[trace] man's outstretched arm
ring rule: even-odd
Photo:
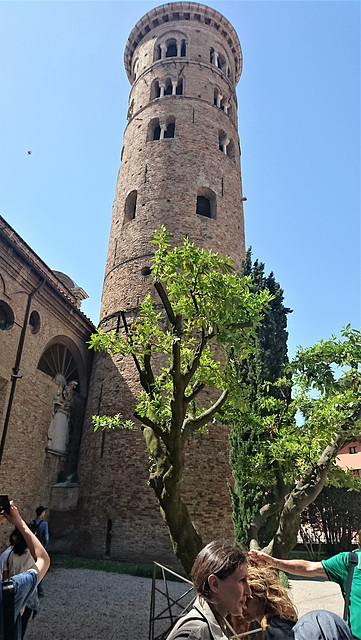
[[[279,570],[296,575],[304,577],[309,577],[326,576],[326,573],[321,562],[316,562],[299,559],[285,560],[275,558],[261,551],[255,550],[254,549],[249,551],[249,556],[255,559],[260,563],[264,563]]]

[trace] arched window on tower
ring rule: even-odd
[[[168,34],[168,38],[164,35],[156,44],[154,50],[154,61],[160,60],[165,58],[174,57],[186,57],[187,53],[187,40],[184,34],[178,33],[180,32],[172,34]]]
[[[227,155],[233,163],[234,161],[235,163],[235,149],[233,141],[231,139],[227,147]]]
[[[157,79],[152,82],[150,93],[150,99],[151,101],[155,99],[160,97],[160,87],[159,80]]]
[[[161,134],[161,128],[159,124],[159,123],[154,127],[153,136],[153,141],[156,140],[160,140]]]
[[[220,130],[219,133],[219,150],[223,153],[229,157],[232,162],[235,162],[235,152],[234,145],[233,141],[228,138],[226,133],[222,130]]]
[[[212,47],[211,49],[210,47],[210,63],[220,69],[223,73],[227,74],[228,67],[226,59],[224,55],[223,54]]]
[[[219,150],[226,155],[227,155],[227,146],[229,143],[229,139],[227,138],[227,134],[222,130],[220,130],[219,133]]]
[[[160,134],[159,119],[160,118],[153,118],[149,123],[148,127],[147,136],[147,142],[159,139]]]
[[[156,80],[152,83],[151,90],[150,99],[161,98],[165,96],[176,95],[183,95],[183,78],[174,79],[170,78],[166,78],[165,80]]]
[[[196,210],[196,214],[200,216],[209,218],[216,219],[216,194],[212,190],[207,187],[203,187],[198,189],[197,197]]]
[[[221,53],[219,53],[218,56],[218,63],[217,65],[220,70],[224,73],[226,74],[227,70],[227,64],[225,56]]]
[[[148,128],[147,141],[151,141],[162,140],[168,138],[174,138],[175,128],[175,120],[174,116],[169,116],[161,122],[160,122],[159,118],[155,118],[150,121]]]
[[[164,138],[174,138],[175,128],[175,121],[173,117],[170,121],[168,121],[166,129],[164,132]]]
[[[166,42],[166,56],[164,57],[177,57],[177,42],[175,38],[172,38]]]
[[[139,74],[139,59],[136,59],[133,70],[134,80],[136,80],[138,78]]]
[[[135,218],[136,214],[137,195],[137,191],[133,190],[127,195],[125,203],[124,212],[124,217],[123,224],[129,222]]]
[[[221,108],[221,104],[223,97],[223,96],[219,88],[215,86],[214,91],[214,106],[216,106],[219,108]]]
[[[164,95],[172,95],[172,80],[169,78],[167,78],[165,82]]]

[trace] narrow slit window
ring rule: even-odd
[[[133,189],[128,195],[126,199],[125,205],[124,218],[124,223],[126,223],[134,219],[136,215],[137,195],[137,191]]]

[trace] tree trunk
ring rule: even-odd
[[[150,427],[144,427],[143,432],[147,445],[155,464],[150,474],[149,484],[154,490],[160,505],[160,512],[166,523],[169,530],[174,552],[189,576],[195,558],[203,546],[202,540],[192,521],[187,508],[182,499],[179,489],[184,467],[183,449],[180,438],[171,444],[172,452],[166,449],[163,442],[158,438]]]
[[[316,463],[309,467],[303,478],[299,480],[294,488],[286,499],[280,515],[278,528],[274,537],[265,550],[273,556],[281,558],[287,558],[290,552],[297,543],[297,536],[300,526],[300,515],[306,506],[308,506],[318,495],[322,489],[326,480],[328,471],[336,453],[342,446],[345,440],[343,435],[338,435],[324,450]]]

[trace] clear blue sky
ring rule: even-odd
[[[289,318],[290,354],[299,343],[306,346],[337,332],[347,323],[360,327],[360,3],[355,1],[210,1],[206,3],[226,16],[237,30],[243,51],[244,67],[238,87],[239,119],[246,226],[246,245],[252,245],[254,258],[262,260],[284,288],[286,304],[295,311]],[[81,307],[96,325],[98,320],[110,222],[130,87],[123,66],[124,47],[130,31],[143,14],[163,2],[125,1],[11,1],[0,1],[0,213],[51,268],[65,272],[91,296]]]

